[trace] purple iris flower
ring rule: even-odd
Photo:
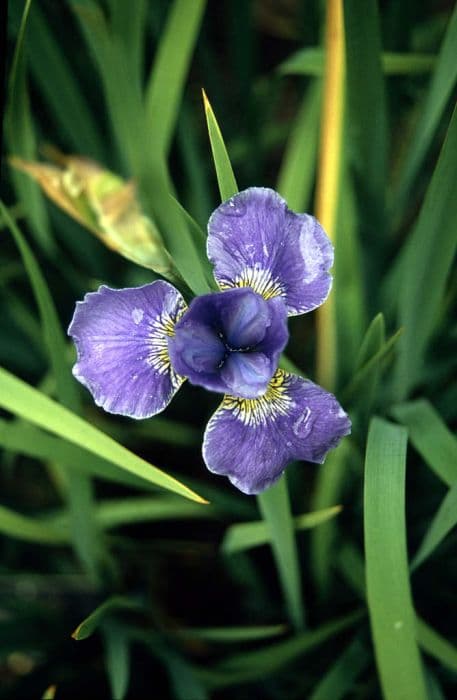
[[[234,485],[247,494],[259,493],[277,481],[290,461],[298,459],[322,463],[328,451],[350,432],[350,420],[334,396],[312,382],[278,368],[279,357],[288,340],[287,317],[311,311],[324,302],[330,290],[332,278],[328,271],[333,262],[333,248],[323,229],[313,216],[291,212],[278,193],[266,188],[249,188],[220,205],[209,219],[207,250],[220,291],[197,297],[187,306],[179,291],[167,282],[157,281],[142,287],[116,290],[103,286],[78,303],[68,331],[75,341],[78,358],[73,370],[74,376],[90,390],[96,403],[107,411],[139,419],[153,416],[165,408],[186,378],[193,384],[224,394],[223,400],[207,425],[203,443],[203,458],[210,471],[227,476]]]

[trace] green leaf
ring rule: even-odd
[[[417,614],[415,617],[415,635],[418,643],[424,651],[440,661],[445,666],[457,672],[457,649],[452,645],[422,619]],[[344,577],[354,591],[362,598],[365,596],[365,577],[364,564],[361,556],[355,547],[351,545],[345,545],[339,556],[339,561],[340,569]]]
[[[426,195],[417,224],[406,244],[406,251],[402,261],[400,285],[398,292],[398,314],[400,325],[404,326],[404,333],[399,344],[399,353],[395,368],[395,393],[397,401],[404,400],[419,380],[427,347],[440,315],[448,275],[450,271],[457,243],[454,223],[457,218],[457,182],[455,176],[457,164],[457,107],[453,114],[437,165]],[[457,9],[455,23],[457,29]]]
[[[187,639],[197,639],[210,642],[223,643],[235,643],[267,639],[273,637],[283,634],[287,629],[285,625],[266,625],[262,626],[217,627],[201,628],[187,628],[178,630],[178,636]]]
[[[34,2],[30,13],[28,38],[26,47],[29,60],[29,70],[42,96],[48,104],[52,118],[57,120],[60,129],[73,149],[97,159],[103,159],[104,155],[103,141],[99,126],[92,115],[84,94],[76,80],[66,54],[50,29],[39,3]]]
[[[351,442],[345,439],[337,448],[329,453],[323,465],[319,468],[316,485],[312,501],[312,506],[315,512],[328,512],[330,506],[341,499],[343,489],[347,473],[348,460],[352,452]],[[336,522],[329,522],[311,532],[311,539],[310,562],[313,576],[321,596],[326,594],[331,584],[335,545],[337,540],[338,530]]]
[[[307,653],[312,651],[346,629],[358,622],[363,616],[363,612],[358,611],[339,619],[328,622],[313,630],[300,633],[289,639],[258,650],[248,651],[229,657],[215,666],[210,672],[204,669],[198,670],[198,675],[209,687],[220,688],[265,678],[281,669]]]
[[[346,45],[346,82],[348,131],[351,154],[350,159],[354,176],[361,222],[365,234],[371,238],[373,245],[381,239],[384,226],[385,197],[386,189],[388,141],[384,84],[381,63],[381,44],[379,15],[376,0],[347,0],[344,4],[345,41]]]
[[[266,524],[279,577],[286,602],[289,618],[296,629],[303,628],[305,616],[302,599],[301,580],[294,526],[287,487],[286,477],[284,474],[276,484],[258,495],[257,499],[262,516]]]
[[[424,562],[433,552],[439,545],[449,532],[454,528],[457,523],[457,481],[449,490],[442,502],[431,523],[425,535],[411,564],[411,569],[414,570]]]
[[[184,82],[191,63],[192,54],[197,37],[206,4],[206,0],[174,0],[170,10],[166,25],[161,34],[160,42],[151,72],[146,90],[145,100],[146,120],[151,129],[150,136],[151,143],[150,150],[164,155],[168,152],[176,123],[184,86]]]
[[[73,443],[98,456],[112,462],[122,469],[159,486],[201,503],[207,502],[178,481],[137,456],[81,418],[62,406],[53,401],[3,369],[0,369],[0,406],[6,410]]]
[[[87,638],[92,635],[111,613],[121,611],[140,611],[144,608],[139,604],[124,596],[112,596],[99,606],[86,618],[81,622],[71,634],[72,638],[79,641]]]
[[[452,645],[424,621],[418,617],[416,619],[416,633],[417,639],[422,648],[426,653],[435,658],[442,664],[453,671],[457,673],[457,648]]]
[[[28,456],[48,462],[54,461],[60,465],[86,474],[131,487],[146,489],[155,489],[151,482],[127,472],[118,466],[60,438],[51,435],[27,423],[20,421],[5,421],[0,419],[0,446],[14,453]]]
[[[378,352],[382,351],[386,343],[385,334],[385,323],[383,314],[379,313],[372,321],[368,328],[361,344],[355,365],[353,374],[357,374]],[[380,378],[381,368],[381,361],[371,364],[371,369],[366,372],[363,383],[356,393],[357,404],[362,404],[365,415],[369,415],[372,404],[373,405]]]
[[[64,543],[68,541],[68,534],[60,530],[56,526],[15,512],[5,507],[0,505],[0,532],[4,535],[17,539],[41,544],[56,545]]]
[[[35,159],[37,150],[35,132],[31,114],[30,103],[26,77],[26,61],[24,47],[27,23],[31,4],[31,0],[25,2],[8,83],[8,97],[5,116],[5,133],[7,140],[9,153],[31,159]],[[25,209],[33,233],[38,243],[46,253],[51,254],[55,251],[55,246],[49,227],[48,217],[43,198],[38,187],[22,174],[13,174],[12,178],[18,196]]]
[[[457,439],[449,430],[433,406],[425,399],[418,400],[394,406],[390,411],[393,417],[408,428],[409,436],[412,444],[435,474],[447,485],[452,486],[457,483]]]
[[[321,104],[321,93],[322,87],[320,81],[315,81],[306,93],[294,122],[282,161],[277,183],[277,191],[284,197],[292,211],[306,211],[309,207],[315,176],[319,131],[319,120]]]
[[[215,167],[221,199],[223,201],[228,199],[238,192],[238,188],[222,134],[211,106],[205,92],[203,90],[203,98],[209,138]]]
[[[387,75],[405,75],[427,73],[434,69],[436,62],[436,56],[430,54],[414,53],[384,52],[381,55],[381,63],[383,71]],[[280,75],[303,75],[319,77],[323,76],[324,66],[324,53],[322,49],[318,47],[308,47],[293,54],[278,66],[277,70]]]
[[[387,359],[393,348],[403,333],[403,328],[401,328],[393,334],[363,365],[355,374],[349,383],[342,391],[342,401],[344,403],[352,399],[356,393],[364,389],[367,384],[369,389],[374,374],[381,368],[383,361]]]
[[[227,530],[220,549],[226,554],[231,554],[262,545],[268,543],[270,538],[267,523],[263,521],[254,522],[241,523],[230,526]],[[293,518],[293,522],[295,530],[311,529],[316,527],[339,514],[342,510],[342,506],[334,506],[329,508],[300,515]]]
[[[122,627],[111,622],[106,622],[102,624],[102,632],[104,641],[105,663],[106,669],[110,684],[112,698],[116,700],[123,700],[127,692],[130,675],[130,657],[129,640]]]
[[[346,696],[353,688],[355,681],[368,664],[369,656],[365,648],[357,637],[347,647],[325,674],[311,695],[309,700],[338,700]]]
[[[420,656],[415,637],[415,619],[409,583],[406,541],[405,506],[405,477],[407,434],[406,430],[375,417],[371,422],[368,437],[365,467],[364,513],[367,596],[376,660],[385,700],[423,700],[427,698]]]
[[[421,107],[417,124],[412,136],[406,159],[404,161],[393,203],[394,213],[402,213],[407,201],[439,125],[457,79],[457,63],[455,59],[457,52],[457,7],[456,7],[447,25],[447,29],[424,103]]]

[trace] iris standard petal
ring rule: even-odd
[[[205,431],[203,447],[203,458],[209,470],[215,473],[227,476],[234,485],[246,494],[256,494],[264,490],[277,481],[290,461],[298,459],[319,463],[323,462],[328,451],[337,446],[342,437],[349,434],[351,426],[350,420],[333,395],[311,382],[277,369],[265,395],[257,399],[245,400],[226,395],[222,403],[210,420]]]
[[[286,202],[272,189],[253,187],[237,194],[219,206],[213,213],[208,224],[208,256],[214,267],[214,275],[221,289],[236,287],[250,287],[267,299],[279,296],[284,297],[289,315],[296,315],[310,311],[324,302],[330,290],[332,278],[328,271],[333,263],[333,247],[321,226],[313,216],[306,214],[297,214],[288,209]]]
[[[139,419],[155,415],[165,408],[184,380],[171,367],[168,351],[168,338],[173,335],[175,323],[186,309],[186,305],[180,293],[169,282],[158,281],[141,287],[116,290],[102,285],[97,292],[86,294],[83,302],[78,302],[68,332],[76,344],[78,360],[73,369],[74,376],[90,390],[96,403],[107,411]]]
[[[275,367],[267,356],[259,352],[251,353],[232,353],[227,359],[221,371],[221,375],[224,381],[228,391],[237,396],[242,396],[246,398],[256,398],[265,393]]]
[[[174,336],[169,339],[169,349],[172,365],[179,374],[188,378],[191,383],[219,393],[234,393],[245,398],[257,397],[266,391],[269,382],[277,367],[280,354],[288,341],[287,314],[283,299],[278,298],[267,301],[251,289],[233,289],[223,292],[211,293],[193,299],[188,310],[176,325]],[[243,359],[236,359],[240,355]]]

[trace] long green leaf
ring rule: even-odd
[[[176,123],[185,80],[190,64],[193,50],[206,4],[206,0],[174,0],[166,25],[162,33],[159,46],[150,75],[145,98],[146,120],[151,127],[150,140],[150,150],[164,156],[168,152]]]
[[[262,521],[257,522],[241,523],[230,526],[226,532],[220,549],[227,554],[231,554],[262,545],[269,542],[269,531],[266,522]],[[303,514],[293,518],[293,523],[296,530],[309,529],[315,528],[340,513],[342,509],[340,505],[321,510]]]
[[[143,609],[141,605],[126,597],[122,596],[112,596],[98,607],[76,627],[71,636],[76,640],[82,640],[87,638],[92,635],[105,619],[109,615],[114,612],[121,611],[140,611]]]
[[[347,104],[351,150],[351,160],[359,202],[360,218],[365,234],[371,238],[373,246],[378,249],[382,240],[384,221],[388,144],[386,110],[381,58],[380,24],[376,0],[347,0],[344,4],[345,35],[347,71]]]
[[[209,687],[216,688],[228,687],[232,685],[264,678],[276,672],[297,659],[317,648],[341,632],[357,623],[364,615],[360,612],[356,612],[339,619],[324,624],[313,630],[301,633],[289,639],[258,650],[248,651],[231,656],[218,664],[213,670],[209,671],[202,669],[198,671],[198,675]]]
[[[449,490],[442,502],[432,521],[425,535],[411,564],[412,571],[420,565],[432,554],[446,536],[457,524],[457,481]]]
[[[423,700],[427,698],[420,656],[415,637],[415,619],[409,583],[406,543],[405,504],[405,475],[407,434],[406,430],[375,417],[371,423],[368,438],[365,467],[364,520],[366,564],[367,597],[376,658],[382,688],[386,700]]]
[[[457,107],[453,114],[437,165],[426,195],[417,224],[411,236],[406,243],[406,253],[402,262],[402,271],[400,287],[398,291],[398,313],[400,325],[404,326],[404,332],[399,345],[399,352],[394,375],[396,401],[403,401],[418,381],[423,365],[426,349],[439,317],[447,279],[453,260],[457,243],[455,224],[457,217],[457,182],[455,175],[457,164]],[[457,28],[457,9],[455,22]]]
[[[31,160],[35,160],[37,149],[35,132],[32,119],[26,75],[25,38],[31,0],[27,0],[24,5],[20,27],[15,49],[8,85],[8,101],[6,106],[5,123],[5,133],[10,153]],[[49,227],[49,223],[44,201],[38,186],[22,174],[14,173],[12,177],[19,198],[26,211],[32,231],[37,241],[46,253],[51,254],[55,252],[55,247]]]
[[[329,453],[324,464],[320,467],[317,477],[317,481],[312,501],[313,512],[322,512],[336,502],[340,501],[347,471],[347,465],[352,449],[349,441],[344,441],[337,448]],[[326,594],[332,582],[332,569],[338,533],[336,522],[329,522],[311,532],[311,540],[310,561],[313,576],[321,596]]]
[[[290,136],[288,140],[278,176],[277,189],[287,202],[289,207],[295,211],[305,211],[309,209],[313,183],[314,183],[318,145],[318,132],[321,101],[321,81],[315,81],[306,93],[294,123]]]
[[[446,667],[457,673],[457,648],[452,645],[424,621],[419,616],[416,620],[416,633],[418,641],[424,651],[436,659]]]
[[[215,642],[224,644],[229,643],[236,643],[250,641],[261,640],[277,636],[283,634],[286,630],[286,625],[266,625],[262,626],[217,627],[201,628],[190,628],[180,629],[178,633],[179,637],[194,639],[200,639],[206,641]]]
[[[222,134],[210,103],[204,91],[203,92],[204,107],[207,123],[208,132],[218,183],[221,198],[222,202],[228,199],[238,192],[238,188]]]
[[[448,24],[447,29],[437,61],[425,102],[420,111],[420,116],[411,138],[410,146],[402,169],[397,189],[395,193],[394,208],[395,213],[401,213],[406,203],[441,120],[443,113],[451,95],[457,79],[457,63],[455,59],[457,52],[457,8],[456,6]]]
[[[437,476],[450,487],[457,483],[457,439],[449,430],[433,406],[424,398],[419,400],[398,405],[391,408],[390,412],[398,421],[407,427],[411,442],[427,464]]]
[[[344,651],[341,655],[325,674],[311,695],[309,700],[338,700],[346,695],[353,687],[354,682],[367,665],[369,660],[367,652],[360,640],[357,637]]]
[[[202,498],[178,481],[137,456],[78,416],[50,399],[0,367],[0,406],[6,410],[77,445],[98,456],[112,462],[122,469],[159,486],[201,503],[206,503]]]
[[[386,75],[407,75],[425,73],[431,72],[435,66],[436,62],[436,56],[430,54],[414,53],[384,52],[381,55],[382,69]],[[324,51],[319,47],[308,47],[295,53],[278,66],[277,72],[282,75],[303,75],[321,77],[324,70]]]
[[[54,525],[17,513],[9,509],[4,506],[0,506],[0,532],[5,535],[21,540],[42,544],[54,545],[66,543],[68,539],[67,534]]]
[[[102,633],[104,641],[105,662],[106,670],[110,684],[112,697],[116,700],[123,700],[127,692],[130,675],[130,652],[128,635],[124,631],[122,627],[112,622],[106,622],[102,624]]]
[[[289,618],[296,629],[302,628],[305,621],[305,614],[302,599],[301,580],[294,526],[287,487],[286,477],[284,474],[275,485],[258,495],[259,508],[266,523],[278,573],[286,602]]]

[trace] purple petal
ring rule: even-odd
[[[203,446],[203,458],[209,470],[215,473],[227,476],[234,485],[246,494],[258,494],[277,481],[290,461],[299,459],[322,464],[328,451],[337,446],[342,437],[350,433],[350,420],[333,395],[311,382],[277,369],[265,395],[255,400],[245,400],[225,395],[223,402],[209,421],[205,434]]]
[[[254,398],[264,393],[277,367],[279,356],[287,343],[288,337],[286,309],[283,301],[279,298],[267,301],[250,289],[234,289],[223,292],[213,293],[195,298],[176,326],[174,335],[169,341],[170,358],[175,371],[188,378],[190,382],[215,392],[235,394],[247,398]]]
[[[167,282],[158,281],[141,287],[116,290],[102,285],[97,292],[86,294],[84,301],[77,304],[74,316],[68,331],[75,341],[78,358],[72,373],[92,394],[96,403],[110,413],[120,414],[135,418],[147,418],[162,411],[182,384],[184,378],[177,374],[171,366],[168,354],[168,340],[174,331],[174,325],[186,308],[185,302],[178,291]]]
[[[247,398],[256,398],[264,394],[272,375],[272,369],[270,359],[262,353],[258,352],[251,353],[233,353],[227,359],[221,371],[221,375],[229,392],[236,396],[243,396]]]
[[[332,278],[328,271],[333,263],[333,246],[315,217],[307,214],[297,214],[288,209],[286,203],[275,191],[265,188],[249,188],[220,205],[213,213],[208,224],[208,257],[214,265],[214,275],[221,289],[236,287],[250,287],[267,299],[281,295],[285,300],[289,315],[296,315],[310,311],[324,302],[330,290]]]

